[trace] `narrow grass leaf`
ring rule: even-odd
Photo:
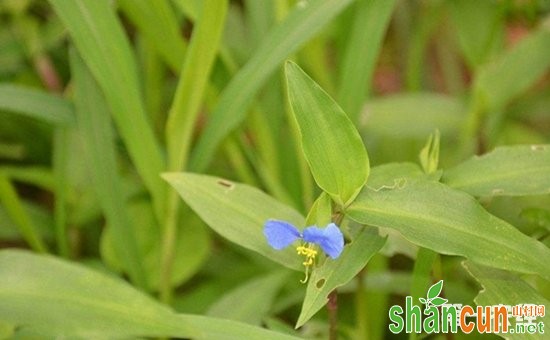
[[[385,238],[378,236],[378,230],[375,228],[363,228],[350,244],[346,245],[343,252],[339,258],[335,260],[328,259],[320,266],[315,268],[309,279],[305,297],[300,315],[297,322],[296,327],[300,327],[304,324],[328,302],[328,296],[330,292],[352,280],[366,265],[372,256],[380,250],[385,242]]]
[[[21,234],[25,240],[31,247],[34,250],[41,253],[47,252],[47,247],[38,233],[36,228],[33,223],[33,222],[25,209],[11,181],[7,178],[5,174],[0,173],[0,200],[7,214],[13,221],[18,228]]]
[[[158,0],[152,1],[136,0],[122,0],[117,2],[123,11],[145,37],[150,44],[155,48],[162,57],[165,63],[174,71],[179,72],[184,61],[186,43],[181,33],[177,18],[168,0]]]
[[[328,23],[353,1],[351,0],[314,0],[298,3],[292,12],[280,24],[270,31],[255,53],[224,90],[214,110],[191,158],[190,169],[197,171],[204,170],[211,160],[220,143],[233,130],[244,120],[255,95],[285,59],[321,30]]]
[[[467,270],[479,283],[483,288],[479,293],[474,300],[478,306],[491,306],[508,305],[512,306],[530,304],[550,306],[550,301],[544,297],[526,282],[515,275],[511,273],[482,266],[466,260],[463,265]],[[526,333],[515,333],[510,332],[500,335],[508,339],[514,340],[529,339],[538,339],[542,340],[547,339],[548,336],[538,332],[532,334]],[[537,317],[535,324],[542,321],[544,325],[550,324],[550,315],[546,312],[543,317]],[[509,327],[514,328],[517,323],[515,317],[511,317]]]
[[[495,110],[500,109],[518,95],[525,91],[544,75],[550,66],[550,30],[544,27],[529,35],[510,50],[503,54],[498,58],[480,68],[474,81],[474,90],[479,97],[485,110]]]
[[[72,104],[57,95],[47,93],[39,90],[16,85],[4,84],[0,84],[0,109],[32,117],[51,124],[62,126],[72,125],[75,121]]]
[[[375,191],[366,187],[346,211],[346,215],[360,223],[394,229],[401,233],[405,238],[417,245],[431,249],[442,254],[463,256],[479,264],[524,273],[537,274],[550,281],[550,250],[542,243],[523,234],[514,227],[490,214],[470,195],[437,182],[419,179],[408,179],[403,187]]]
[[[74,50],[70,54],[71,67],[75,85],[75,103],[77,114],[78,129],[81,133],[84,146],[84,156],[90,168],[90,174],[96,194],[107,221],[112,227],[117,253],[124,262],[132,281],[142,288],[146,287],[145,273],[142,267],[142,260],[138,250],[137,242],[126,210],[125,199],[117,168],[116,149],[110,117],[109,110],[97,84],[90,72]]]
[[[474,69],[486,62],[495,51],[502,39],[504,12],[499,3],[487,1],[480,2],[475,0],[456,0],[448,3],[448,8],[452,23],[455,28],[459,43],[465,58],[469,65]]]
[[[490,153],[480,156],[476,156],[448,170],[444,171],[442,181],[451,187],[464,191],[475,196],[518,196],[546,194],[550,193],[550,145],[522,145],[518,146],[508,146],[498,147]]]
[[[225,294],[209,308],[206,315],[239,321],[259,326],[268,313],[275,297],[288,278],[288,272],[275,272],[255,278],[247,282],[243,283],[236,288],[230,291]]]
[[[304,227],[304,219],[299,213],[257,189],[246,185],[234,183],[223,179],[204,175],[185,173],[167,173],[162,176],[180,195],[189,206],[215,231],[229,240],[239,245],[257,252],[272,260],[282,264],[292,269],[301,270],[300,259],[292,247],[279,251],[275,250],[268,245],[263,232],[265,222],[270,219],[284,220],[300,228]]]
[[[55,197],[54,216],[55,224],[57,249],[59,254],[64,257],[70,257],[70,250],[67,233],[67,199],[69,188],[69,170],[69,151],[71,140],[68,129],[63,127],[58,127],[54,133],[54,143],[53,158],[52,162],[55,179]]]
[[[367,153],[360,136],[353,124],[342,110],[325,91],[320,88],[308,75],[295,64],[291,62],[287,62],[286,66],[289,100],[301,134],[302,148],[316,183],[340,205],[344,206],[353,200],[367,180],[369,173],[369,162]]]
[[[385,33],[390,21],[391,15],[396,2],[395,0],[362,0],[356,2],[354,9],[354,17],[342,62],[338,94],[337,98],[344,111],[348,114],[352,122],[356,123],[362,106],[370,91],[370,85]]]
[[[168,168],[172,171],[182,171],[187,162],[188,154],[192,140],[192,132],[198,116],[200,107],[215,59],[223,30],[228,5],[227,0],[205,0],[202,6],[200,18],[195,24],[190,44],[188,49],[173,103],[169,113],[166,129],[166,137],[168,148]]]
[[[159,175],[164,170],[164,161],[158,144],[153,133],[153,129],[146,115],[138,81],[137,66],[129,43],[109,1],[105,0],[90,1],[82,0],[69,1],[59,0],[50,0],[53,8],[68,30],[73,42],[102,90],[121,135],[130,155],[136,166],[137,170],[153,197],[157,216],[162,216],[165,185],[163,185]]]
[[[458,98],[440,94],[426,92],[424,93],[396,94],[377,98],[367,102],[360,118],[360,131],[366,135],[371,134],[403,138],[424,138],[436,129],[444,136],[457,134],[465,116],[466,108],[463,102]]]

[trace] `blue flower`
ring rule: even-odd
[[[264,233],[270,246],[278,250],[285,248],[290,245],[296,240],[301,239],[307,246],[302,245],[297,247],[298,254],[306,255],[307,259],[304,264],[305,266],[311,265],[316,254],[315,245],[318,245],[327,255],[333,259],[338,258],[343,250],[344,242],[343,236],[340,230],[334,223],[330,223],[326,228],[319,228],[315,226],[306,227],[302,233],[294,226],[287,222],[275,220],[268,220],[265,224],[264,229]]]

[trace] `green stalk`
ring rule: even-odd
[[[58,127],[54,133],[54,141],[53,164],[55,180],[55,205],[54,209],[55,231],[57,245],[59,254],[63,257],[68,258],[70,255],[66,225],[67,221],[66,204],[68,185],[68,173],[67,162],[70,142],[69,138],[70,134],[66,127]]]
[[[199,113],[200,107],[209,78],[210,73],[216,56],[223,29],[228,4],[227,0],[204,0],[200,17],[196,23],[180,77],[174,100],[170,110],[166,128],[166,134],[168,154],[168,171],[180,171],[186,167],[188,157],[192,139],[192,131]],[[160,295],[162,302],[170,303],[172,293],[171,288],[171,277],[174,258],[177,230],[179,206],[179,197],[174,190],[169,190],[168,195],[164,229],[161,247],[162,251],[161,260]]]

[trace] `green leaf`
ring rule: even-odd
[[[164,162],[159,145],[154,136],[152,127],[149,122],[145,111],[138,80],[137,66],[129,43],[109,1],[105,0],[90,1],[82,0],[69,1],[59,0],[49,0],[53,8],[68,30],[75,45],[87,66],[102,90],[104,96],[130,155],[136,166],[137,170],[154,199],[157,216],[161,216],[163,211],[164,189],[159,174],[164,170]]]
[[[47,256],[40,256],[27,252],[16,250],[2,250],[0,254],[0,276],[3,278],[0,283],[0,319],[40,331],[45,335],[90,337],[157,336],[179,333],[179,337],[190,337],[197,334],[189,324],[182,322],[175,323],[176,319],[167,307],[163,306],[117,279],[100,274],[80,266]]]
[[[427,293],[427,296],[429,300],[432,300],[440,294],[442,290],[443,286],[443,280],[440,280],[440,281],[432,285],[429,289]]]
[[[456,134],[462,122],[466,108],[463,102],[458,98],[440,94],[426,92],[424,93],[405,93],[385,96],[368,101],[360,119],[361,132],[367,135],[372,134],[401,138],[414,138],[423,139],[437,128],[443,136]]]
[[[475,196],[516,196],[546,194],[550,193],[550,145],[527,145],[523,146],[509,146],[499,147],[487,154],[480,156],[476,156],[448,170],[444,171],[442,181],[451,187],[465,191]]]
[[[228,292],[224,295],[209,308],[207,315],[244,322],[254,325],[260,325],[268,313],[276,295],[288,277],[288,272],[276,272],[253,279],[248,282],[243,283],[235,289]]]
[[[154,46],[165,62],[174,71],[180,71],[185,55],[185,50],[186,42],[181,34],[179,24],[175,14],[168,0],[142,1],[126,0],[117,1],[123,11],[128,17],[137,27],[140,32],[144,35],[149,43]]]
[[[484,63],[495,50],[502,37],[504,18],[504,12],[500,7],[499,3],[488,1],[466,0],[456,0],[448,3],[448,7],[452,22],[458,36],[458,41],[466,60],[471,67],[474,68]]]
[[[367,183],[367,187],[375,191],[386,189],[397,188],[405,185],[408,178],[413,178],[425,175],[417,164],[408,162],[403,162],[401,163],[388,163],[371,168],[370,175]]]
[[[193,135],[193,129],[200,111],[202,100],[217,53],[219,44],[223,30],[228,5],[226,0],[203,0],[200,19],[195,24],[192,36],[171,108],[166,125],[166,136],[168,152],[168,169],[172,171],[183,171],[186,166]]]
[[[435,306],[439,306],[448,302],[448,300],[443,298],[437,297],[433,299],[432,298],[431,304]]]
[[[83,157],[90,170],[89,174],[99,202],[108,223],[113,229],[117,254],[123,261],[131,279],[140,287],[145,288],[146,284],[145,273],[142,267],[142,261],[125,203],[126,197],[118,174],[116,149],[111,121],[108,107],[97,84],[89,70],[74,50],[71,50],[70,57],[72,71],[75,85],[75,102],[77,117],[77,126],[82,135],[82,140],[84,147]]]
[[[0,84],[0,110],[4,110],[13,112],[35,118],[51,124],[65,126],[74,124],[75,120],[74,113],[72,105],[61,97],[38,90],[9,84]]]
[[[325,226],[329,224],[332,220],[332,201],[330,197],[326,192],[322,192],[321,194],[313,204],[307,216],[306,221],[306,225],[311,226]]]
[[[550,31],[544,27],[530,35],[517,44],[514,48],[502,55],[497,59],[480,69],[474,81],[474,88],[477,95],[488,110],[496,110],[501,108],[516,96],[525,91],[544,75],[550,65],[550,35]]]
[[[224,90],[215,108],[210,117],[205,130],[202,134],[190,160],[190,169],[197,171],[204,170],[213,157],[216,150],[224,138],[243,121],[254,98],[262,86],[277,69],[281,63],[328,24],[335,17],[353,1],[351,0],[313,0],[311,1],[298,3],[293,11],[276,27],[270,31],[254,54]]]
[[[424,304],[426,304],[427,303],[426,299],[422,298],[419,298],[419,301]]]
[[[367,153],[360,136],[353,124],[342,110],[325,91],[320,88],[308,75],[295,64],[291,62],[287,62],[286,66],[289,100],[301,133],[302,148],[313,175],[318,185],[334,199],[339,205],[344,206],[353,200],[367,180],[369,173],[369,162]]]
[[[521,233],[514,227],[490,214],[472,197],[465,193],[448,187],[440,183],[421,179],[408,179],[405,186],[399,188],[375,191],[367,188],[363,190],[356,200],[346,211],[347,216],[363,224],[385,227],[397,230],[408,240],[420,246],[428,248],[443,254],[464,256],[477,263],[497,268],[525,273],[535,273],[550,281],[550,250],[543,244]]]
[[[223,179],[209,176],[189,173],[167,173],[162,176],[180,195],[189,206],[215,231],[232,242],[257,252],[272,260],[282,264],[292,269],[301,270],[300,259],[292,247],[279,251],[275,250],[269,246],[263,233],[264,224],[269,219],[284,220],[300,228],[304,226],[304,219],[299,213],[257,189],[247,185],[234,183]]]
[[[33,221],[23,205],[14,186],[4,173],[0,173],[0,202],[2,203],[3,207],[7,214],[13,221],[15,225],[19,228],[20,233],[28,244],[36,251],[43,253],[49,250],[38,233]]]
[[[378,230],[375,228],[362,228],[350,244],[346,245],[340,257],[335,260],[327,258],[321,266],[314,268],[309,280],[301,312],[297,322],[296,327],[302,326],[326,304],[328,300],[328,295],[335,289],[347,283],[355,277],[366,265],[372,256],[380,250],[385,242],[385,238],[378,236]]]
[[[527,304],[544,305],[548,308],[550,301],[544,297],[529,284],[512,273],[494,269],[475,264],[469,261],[464,261],[463,265],[474,278],[480,283],[483,288],[474,300],[478,306],[487,306],[508,305],[513,306]],[[505,338],[514,340],[527,339],[547,339],[547,335],[539,333],[529,334],[513,334],[509,332],[505,334]],[[536,318],[536,322],[542,322],[546,325],[550,325],[550,314],[546,311],[545,316]],[[514,317],[508,318],[511,323],[510,327],[514,327],[516,321]]]
[[[356,123],[360,111],[366,97],[370,92],[370,86],[375,68],[381,48],[383,39],[390,21],[392,11],[396,4],[395,0],[362,0],[356,2],[353,8],[355,13],[347,44],[340,67],[341,71],[337,100],[353,122]]]
[[[0,319],[35,332],[42,337],[97,338],[118,338],[165,337],[203,339],[294,339],[296,338],[233,321],[195,315],[176,314],[166,307],[120,280],[78,265],[49,256],[42,256],[19,250],[1,250],[0,255],[0,300]]]
[[[208,255],[210,250],[209,238],[206,227],[198,218],[188,210],[181,210],[178,228],[171,282],[172,286],[178,286],[191,277],[198,271]],[[147,288],[152,291],[158,291],[159,287],[161,255],[160,247],[161,241],[161,229],[157,228],[150,201],[143,199],[134,199],[126,204],[126,210],[131,221],[132,234],[136,237],[138,250],[143,261],[147,283]],[[128,268],[125,263],[124,259],[120,258],[115,250],[125,245],[126,241],[122,244],[114,236],[113,226],[108,225],[102,234],[101,243],[101,255],[105,262],[114,270],[127,272]]]

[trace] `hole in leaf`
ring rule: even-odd
[[[325,279],[321,279],[316,282],[316,287],[319,289],[321,289],[324,285],[326,281]]]

